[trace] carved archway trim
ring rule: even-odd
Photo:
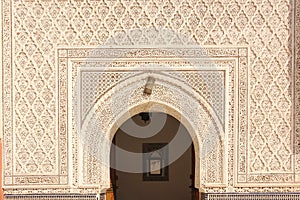
[[[218,129],[221,134],[222,140],[224,140],[223,135],[224,137],[224,129],[222,123],[215,112],[210,103],[199,93],[192,88],[187,84],[178,78],[164,73],[149,73],[141,72],[125,79],[116,84],[112,87],[103,95],[96,100],[96,102],[89,112],[85,119],[85,123],[81,126],[83,131],[86,127],[85,126],[87,122],[91,119],[98,108],[103,101],[109,101],[109,98],[114,95],[114,92],[119,91],[131,84],[137,84],[142,87],[146,79],[150,76],[155,78],[156,82],[169,84],[177,87],[179,91],[185,92],[185,93],[190,95],[194,100],[199,102],[207,111],[211,116],[215,125],[216,125]],[[141,83],[137,82],[141,81]],[[147,99],[149,98],[144,98]],[[130,116],[131,117],[134,115]]]
[[[108,163],[110,155],[107,150],[110,147],[112,138],[116,131],[123,122],[138,113],[143,111],[152,109],[158,106],[165,109],[164,112],[173,116],[186,127],[190,134],[195,145],[196,163],[195,169],[196,181],[196,187],[201,188],[202,183],[213,182],[217,185],[224,186],[226,170],[225,161],[225,144],[226,140],[223,132],[222,124],[210,106],[205,99],[186,84],[176,78],[160,73],[141,73],[119,83],[108,91],[100,98],[99,98],[94,106],[90,111],[82,126],[82,138],[89,144],[88,151],[97,156],[101,155],[99,159],[101,163],[100,170],[100,184],[103,189],[109,187],[109,166],[102,163]],[[143,95],[143,88],[149,75],[155,78],[155,85],[151,96]],[[201,176],[202,170],[208,170],[202,162],[207,162],[207,159],[214,159],[215,166],[214,170],[219,171],[218,175],[215,174],[211,175],[205,171]],[[218,155],[215,159],[209,155],[214,153]],[[98,148],[96,144],[102,144]],[[91,170],[85,170],[91,173]],[[211,176],[219,176],[217,177],[209,177]]]

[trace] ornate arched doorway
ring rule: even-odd
[[[110,187],[110,155],[109,150],[114,136],[119,127],[128,119],[137,114],[143,112],[163,112],[172,116],[185,126],[189,133],[193,142],[195,149],[195,187],[200,188],[208,184],[223,185],[226,183],[225,176],[226,165],[224,161],[226,154],[224,142],[225,140],[223,128],[217,116],[206,99],[183,82],[166,74],[150,73],[141,73],[131,77],[119,83],[112,88],[104,95],[99,98],[85,119],[82,127],[81,136],[83,139],[84,146],[81,151],[82,157],[93,157],[94,164],[83,162],[82,169],[87,175],[83,175],[83,183],[86,177],[92,177],[96,185],[98,181],[100,190],[103,191]],[[150,76],[156,80],[150,95],[145,95],[144,90]]]

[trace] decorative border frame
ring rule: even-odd
[[[295,150],[294,148],[295,158],[295,174],[296,172],[295,178],[297,182],[300,182],[300,2],[296,0],[294,0],[294,34],[293,47],[294,53],[293,58],[294,56],[294,75],[295,73],[294,80],[294,111],[294,116],[295,120],[294,133],[295,137],[294,138],[294,142]]]
[[[167,147],[163,147],[167,145],[167,143],[143,143],[143,170],[147,172],[143,173],[143,181],[168,181],[169,179],[169,172],[168,165],[163,167],[164,163],[168,163],[168,152],[169,154]],[[152,151],[159,151],[162,155],[161,154],[160,165],[160,174],[151,174],[150,164],[151,160],[150,155],[146,153],[148,153]]]
[[[233,91],[233,85],[236,85],[234,77],[237,69],[237,58],[231,57],[230,59],[226,58],[213,59],[213,63],[211,60],[203,60],[203,58],[207,58],[203,52],[202,55],[199,59],[192,56],[190,57],[196,60],[192,60],[193,67],[189,67],[191,63],[187,61],[186,62],[174,60],[173,56],[169,58],[165,58],[165,54],[160,55],[161,51],[165,53],[162,49],[153,48],[138,48],[139,51],[147,51],[144,58],[142,55],[137,56],[134,52],[128,59],[127,54],[125,61],[117,59],[116,63],[108,60],[107,56],[95,57],[90,60],[85,58],[69,58],[70,71],[69,74],[72,74],[72,81],[74,81],[78,75],[80,78],[82,72],[100,72],[107,73],[112,72],[129,73],[133,74],[142,72],[145,69],[135,70],[134,66],[148,64],[153,62],[160,65],[157,70],[160,72],[167,73],[170,75],[175,73],[179,76],[181,72],[187,72],[216,71],[224,73],[224,84],[231,84],[231,91]],[[75,173],[73,180],[77,183],[79,182],[86,187],[97,187],[94,182],[87,181],[86,177],[97,177],[98,172],[92,172],[93,167],[89,168],[90,166],[88,162],[80,160],[79,163],[84,163],[83,169],[79,169],[84,171],[83,177],[79,177]],[[73,152],[77,152],[72,156],[77,158],[77,154],[83,150],[77,149],[78,142],[77,138],[77,133],[73,133],[74,140],[73,141]],[[95,51],[107,51],[106,55],[115,55],[116,53],[111,52],[114,48],[102,48],[95,49]],[[152,55],[152,51],[156,51],[159,52],[160,57],[165,59],[159,61],[156,57],[151,59],[148,55]],[[227,177],[223,172],[222,183],[214,184],[213,187],[224,187]],[[73,170],[77,172],[78,170],[78,160],[75,159]],[[117,47],[123,49],[125,52],[129,51],[134,48],[128,47]],[[168,49],[173,51],[180,50],[184,50],[181,48],[177,48],[173,47]],[[75,83],[69,83],[69,90],[72,90],[71,84],[74,88]],[[79,157],[88,158],[87,154],[81,155]],[[203,49],[198,47],[192,49],[200,51]],[[229,72],[230,74],[230,81],[227,80]],[[165,65],[173,67],[165,69]],[[82,85],[81,80],[79,80],[79,85]],[[233,95],[230,98],[234,100]],[[223,160],[226,163],[227,158]],[[106,70],[106,66],[110,66]],[[201,68],[205,65],[205,69]],[[188,63],[187,67],[184,65]],[[89,175],[85,173],[90,172]],[[236,92],[231,92],[231,94],[235,93]],[[195,66],[201,66],[199,68]],[[227,166],[223,167],[227,169]],[[93,165],[98,166],[94,163]],[[147,67],[145,70],[147,72]]]
[[[58,63],[64,67],[69,65],[67,68],[72,71],[69,74],[77,73],[77,69],[74,70],[73,63],[78,62],[83,62],[90,58],[89,62],[96,63],[98,64],[102,62],[106,66],[106,62],[111,63],[113,59],[117,58],[122,60],[123,58],[129,60],[133,58],[144,59],[149,59],[149,55],[153,56],[156,61],[162,58],[173,60],[175,55],[169,56],[165,54],[161,55],[161,48],[170,52],[174,51],[179,52],[182,58],[192,60],[196,63],[204,59],[208,59],[212,61],[226,62],[228,66],[235,65],[228,69],[228,72],[233,79],[228,83],[231,84],[229,91],[230,95],[230,101],[234,102],[229,109],[228,120],[229,118],[228,131],[226,137],[228,137],[228,144],[229,154],[225,162],[229,169],[227,177],[229,185],[234,185],[237,174],[234,160],[236,135],[240,132],[244,132],[247,136],[248,128],[248,70],[248,48],[244,47],[229,47],[225,48],[207,47],[187,47],[183,48],[177,47],[155,47],[141,48],[122,46],[122,47],[72,48],[62,48],[58,49]],[[239,125],[236,124],[235,110],[239,110],[239,112],[242,117],[239,118]],[[73,160],[73,170],[77,173],[79,164],[77,160]],[[77,147],[78,143],[75,139],[73,142],[73,152],[78,152]],[[73,174],[73,182],[80,183],[78,175]],[[237,127],[243,128],[243,131],[238,131]],[[125,58],[119,55],[125,55],[124,52],[126,52]],[[238,78],[237,74],[241,74],[243,75]],[[89,184],[87,186],[91,187],[96,186]],[[219,187],[219,185],[214,185],[211,187]],[[233,162],[227,162],[228,158]],[[67,87],[67,85],[60,85],[63,87]],[[129,50],[133,54],[128,54]],[[70,78],[74,81],[74,77]],[[73,155],[73,157],[77,157],[77,155]],[[109,67],[113,67],[111,64]],[[242,99],[239,102],[238,99]]]
[[[33,194],[30,194],[26,195],[5,195],[5,199],[9,199],[14,200],[14,199],[19,200],[41,200],[39,199],[46,200],[62,200],[60,199],[69,200],[75,199],[80,200],[103,200],[105,199],[104,195],[100,195],[100,199],[96,194],[86,194],[88,195],[80,194],[62,194],[58,195],[48,194],[39,194],[31,195]]]
[[[206,196],[208,199],[215,200],[247,200],[251,199],[260,200],[267,200],[265,199],[272,200],[296,200],[300,198],[300,193],[288,193],[290,194],[282,193],[277,193],[273,192],[275,193],[249,193],[220,193],[216,194],[210,193],[212,194],[206,194]]]

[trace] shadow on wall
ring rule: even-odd
[[[190,200],[192,199],[194,167],[193,159],[194,153],[191,143],[187,150],[183,152],[180,158],[168,166],[168,178],[164,177],[160,180],[159,176],[165,175],[163,169],[161,170],[155,168],[146,173],[135,173],[125,172],[121,170],[122,162],[118,159],[118,151],[111,151],[111,163],[114,162],[115,166],[120,169],[111,169],[112,184],[114,189],[114,194],[115,200],[154,200],[165,199],[180,200],[185,199]],[[180,125],[181,125],[179,121],[171,116],[164,113],[150,113],[150,120],[145,120],[145,115],[136,115],[124,123],[116,133],[114,139],[114,145],[129,152],[139,153],[143,154],[143,145],[145,149],[145,144],[150,144],[150,148],[154,144],[159,144],[168,143],[173,139],[177,132]],[[163,126],[157,133],[149,133],[149,129],[148,125],[156,122],[151,117],[161,117],[165,114],[166,120]],[[162,162],[160,158],[160,151],[158,151],[153,154],[154,158],[149,160],[148,164],[154,163],[155,164]],[[134,133],[135,129],[128,126],[129,122],[139,126],[138,133]],[[139,160],[139,165],[145,169],[145,160]],[[191,137],[185,128],[184,133],[187,137]],[[145,174],[150,174],[150,178],[145,179]],[[143,137],[143,135],[148,135],[151,137]],[[142,137],[137,137],[139,133]],[[123,127],[127,126],[126,131]],[[129,129],[133,132],[128,132]]]

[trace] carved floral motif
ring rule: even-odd
[[[2,20],[3,32],[2,36],[3,112],[4,149],[5,153],[3,169],[4,186],[14,186],[18,184],[29,184],[31,178],[20,179],[27,174],[48,175],[47,181],[32,178],[35,182],[68,185],[67,179],[62,177],[72,176],[69,171],[70,165],[68,159],[71,154],[74,162],[74,173],[78,173],[76,142],[69,153],[68,138],[72,131],[68,125],[68,80],[73,79],[68,74],[70,58],[101,57],[106,50],[100,49],[92,55],[85,49],[72,49],[73,46],[126,45],[165,45],[186,46],[190,44],[211,45],[215,47],[192,53],[189,48],[182,48],[182,55],[217,57],[225,63],[227,58],[237,55],[237,68],[229,67],[229,77],[238,76],[238,83],[229,82],[229,105],[236,101],[239,108],[238,112],[232,107],[228,106],[228,185],[234,186],[234,182],[246,185],[255,185],[264,181],[279,182],[288,186],[277,191],[296,191],[295,187],[288,187],[299,183],[300,161],[300,132],[299,67],[300,63],[299,54],[300,4],[295,0],[272,1],[268,0],[238,1],[219,0],[212,3],[208,1],[177,1],[169,0],[133,1],[123,0],[105,1],[23,0],[2,0]],[[150,54],[148,48],[139,50],[135,49],[125,57]],[[253,192],[260,191],[259,188],[240,188],[236,185],[236,191]],[[168,57],[165,51],[152,52],[152,57]],[[117,50],[107,59],[112,59],[116,55],[122,55],[122,50]],[[222,187],[211,189],[207,186],[207,191],[223,191]],[[278,189],[268,187],[263,191],[276,191]],[[233,46],[244,46],[248,48],[230,48]],[[170,34],[162,28],[179,34]],[[233,89],[240,85],[238,93]],[[98,95],[101,91],[97,91],[92,96]],[[70,136],[76,141],[76,135]],[[69,46],[65,50],[61,46]],[[134,65],[131,63],[123,67]]]

